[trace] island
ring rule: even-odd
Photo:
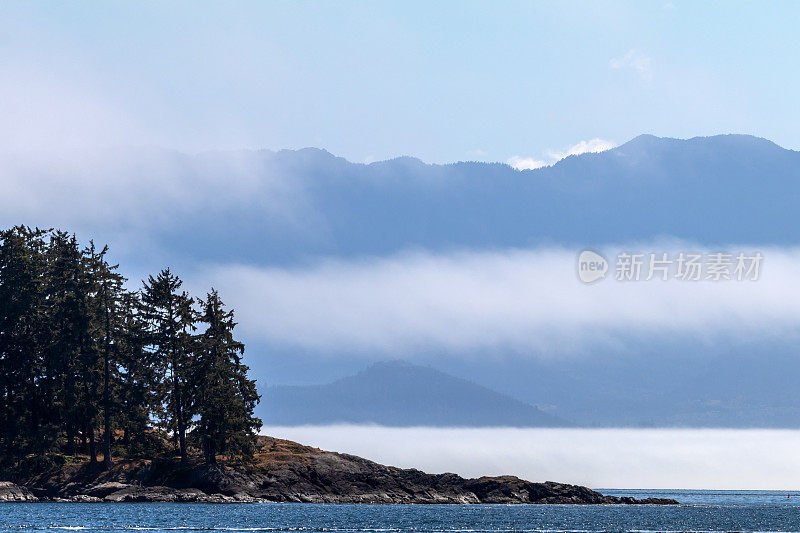
[[[263,423],[253,412],[261,398],[244,362],[245,345],[236,338],[234,314],[214,288],[198,298],[184,291],[181,279],[167,267],[143,280],[139,288],[132,288],[110,258],[108,246],[81,245],[75,235],[61,230],[32,228],[20,225],[0,232],[0,458],[0,501],[139,502],[260,502],[377,503],[551,503],[596,504],[677,503],[671,500],[607,497],[584,487],[549,482],[533,483],[509,476],[466,479],[451,473],[433,475],[416,470],[384,466],[359,457],[324,451],[289,441],[258,435]],[[527,415],[544,416],[527,408]]]
[[[112,468],[107,470],[90,462],[62,462],[40,472],[30,472],[14,482],[0,482],[0,502],[166,502],[221,503],[273,502],[394,504],[678,504],[676,500],[656,498],[639,499],[603,495],[586,487],[552,482],[534,483],[511,476],[487,477],[467,479],[452,473],[428,474],[418,470],[385,466],[357,456],[325,451],[286,440],[263,436],[258,439],[256,452],[251,461],[208,465],[200,461],[185,463],[172,459],[115,459]]]

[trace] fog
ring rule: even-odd
[[[281,268],[246,265],[219,265],[201,271],[198,279],[211,280],[237,310],[242,330],[252,339],[262,338],[321,353],[347,351],[373,356],[377,353],[413,357],[414,353],[430,348],[469,356],[479,349],[511,349],[517,353],[562,356],[576,351],[591,352],[598,347],[621,346],[633,338],[653,340],[683,336],[712,342],[721,339],[753,340],[796,338],[796,318],[800,313],[796,267],[800,254],[795,248],[759,248],[764,257],[758,281],[750,281],[616,281],[612,269],[606,279],[589,286],[578,281],[576,273],[577,251],[557,248],[439,253],[418,252],[350,260],[322,260],[311,266]],[[696,250],[695,244],[634,243],[623,249],[649,251]],[[730,252],[754,251],[746,246],[728,245]],[[609,248],[605,256],[613,258],[617,251]]]
[[[264,427],[262,433],[330,450],[358,455],[380,463],[406,468],[418,468],[430,473],[453,472],[469,477],[510,474],[533,481],[551,480],[604,488],[760,489],[789,490],[800,488],[800,430],[650,429],[426,428],[391,428],[376,426],[330,426]]]

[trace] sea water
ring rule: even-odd
[[[567,505],[344,505],[310,504],[170,504],[10,503],[0,504],[0,532],[27,532],[77,530],[84,532],[165,531],[286,532],[357,532],[372,533],[463,532],[468,533],[582,531],[800,531],[800,493],[789,499],[786,492],[762,491],[699,491],[601,490],[603,494],[674,498],[682,503],[676,506],[632,505],[589,506]]]

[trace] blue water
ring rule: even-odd
[[[621,495],[671,497],[683,502],[681,506],[596,506],[480,505],[446,506],[273,504],[210,505],[206,504],[74,504],[68,503],[0,504],[0,532],[26,532],[77,530],[84,532],[165,531],[284,532],[361,532],[370,533],[465,532],[470,533],[564,531],[800,531],[800,492],[787,499],[786,492],[756,491],[676,491],[600,490],[606,494]]]

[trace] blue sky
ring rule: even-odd
[[[768,379],[785,369],[797,343],[799,249],[792,231],[794,214],[796,163],[770,147],[751,145],[757,165],[716,164],[728,151],[704,162],[723,193],[704,215],[720,231],[715,212],[732,204],[744,212],[757,200],[779,216],[753,221],[758,242],[717,241],[731,251],[763,251],[765,275],[757,284],[579,284],[574,271],[579,249],[566,242],[479,245],[458,249],[410,241],[393,252],[359,251],[358,231],[343,236],[352,246],[339,255],[311,254],[298,264],[240,259],[253,249],[271,252],[300,235],[298,249],[337,250],[333,224],[344,219],[375,225],[374,211],[358,210],[364,191],[329,186],[330,197],[315,198],[312,177],[323,182],[327,174],[264,171],[263,161],[246,152],[187,158],[154,147],[192,152],[217,149],[318,147],[360,163],[410,154],[431,163],[464,160],[507,161],[533,166],[553,162],[566,153],[612,147],[643,133],[683,138],[724,133],[748,133],[800,150],[797,39],[800,4],[785,2],[321,2],[35,2],[4,0],[0,10],[0,223],[62,227],[109,244],[132,283],[165,266],[175,267],[195,295],[215,285],[235,312],[258,384],[324,382],[358,370],[370,361],[403,356],[518,395],[529,393],[539,362],[565,365],[567,375],[586,362],[585,376],[608,379],[584,394],[636,384],[655,391],[643,411],[661,400],[640,360],[651,357],[675,373],[673,383],[693,388],[696,368],[719,370],[730,354],[754,357],[753,405],[770,401],[776,418],[795,416],[793,396]],[[625,433],[582,448],[571,434],[542,450],[538,436],[530,436],[532,454],[493,467],[492,460],[510,455],[488,443],[521,442],[518,438],[476,437],[463,461],[446,445],[428,459],[393,433],[384,439],[336,429],[330,435],[349,435],[355,445],[336,440],[309,442],[398,464],[469,474],[547,472],[567,481],[634,486],[785,487],[800,469],[795,434],[699,434],[697,440],[654,434],[660,448]],[[641,242],[606,243],[644,252],[706,250],[686,224],[672,220]],[[395,182],[375,193],[401,224],[421,214],[412,200],[436,190],[430,182],[407,182],[406,203],[392,195]],[[704,400],[729,389],[704,386],[691,398],[675,393],[663,405]],[[663,209],[685,197],[687,175],[672,175],[677,192],[655,200]],[[419,225],[464,214],[441,195],[428,206],[443,206],[441,219],[420,217]],[[509,205],[494,205],[490,194],[486,206],[497,211],[495,230],[517,219],[500,216]],[[615,229],[631,215],[618,208],[606,221]],[[790,186],[779,201],[763,192],[779,190],[781,178]],[[765,189],[762,171],[774,162],[776,174]],[[747,479],[735,461],[744,456],[753,466]],[[467,216],[465,228],[481,238],[486,233]],[[733,357],[730,374],[750,371]],[[147,146],[146,150],[107,150],[119,146]],[[382,444],[406,444],[401,454]],[[433,237],[447,229],[430,223]],[[779,366],[759,365],[771,355]],[[533,180],[548,171],[518,175]],[[579,459],[564,460],[564,448]],[[619,443],[634,443],[618,454]]]
[[[469,159],[505,161],[514,156],[545,161],[581,141],[597,139],[619,144],[641,133],[680,137],[733,132],[763,136],[789,148],[800,148],[796,88],[800,83],[794,34],[800,18],[800,5],[787,2],[688,2],[666,1],[646,2],[150,2],[122,3],[4,2],[0,10],[0,80],[2,142],[13,147],[48,142],[48,135],[69,136],[79,143],[138,144],[172,147],[190,151],[223,148],[296,148],[315,145],[355,161],[370,161],[406,154],[434,163]]]

